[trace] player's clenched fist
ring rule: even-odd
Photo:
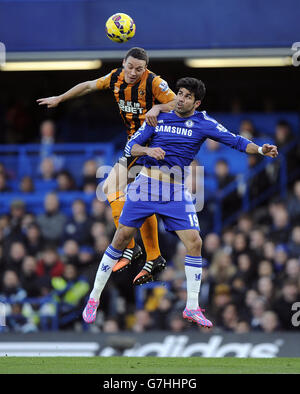
[[[277,157],[278,153],[277,147],[275,145],[265,144],[262,147],[262,151],[265,156],[268,156],[273,158]]]
[[[154,148],[148,148],[147,151],[147,155],[156,159],[157,160],[163,160],[165,156],[165,151],[162,149],[158,147]]]
[[[58,96],[55,96],[51,97],[38,99],[36,100],[39,105],[47,105],[48,108],[53,108],[57,106],[60,102],[60,98]]]

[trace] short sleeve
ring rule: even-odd
[[[102,90],[108,89],[110,86],[111,77],[112,75],[116,70],[112,70],[112,71],[104,76],[99,78],[96,82],[97,89]]]
[[[156,100],[163,104],[167,103],[175,99],[176,95],[175,94],[169,87],[167,82],[158,76],[157,76],[153,79],[152,86],[152,93]]]

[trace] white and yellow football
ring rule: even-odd
[[[124,13],[116,13],[109,18],[106,22],[106,33],[108,38],[113,41],[118,43],[122,43],[126,42],[132,38],[135,34],[136,28],[135,24],[132,18],[128,15]]]

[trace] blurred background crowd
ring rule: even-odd
[[[98,200],[95,194],[99,180],[95,177],[99,162],[96,158],[90,158],[84,162],[76,179],[66,168],[66,159],[62,156],[53,155],[51,148],[57,141],[55,122],[47,119],[40,124],[40,157],[39,170],[36,176],[25,175],[20,180],[9,165],[0,164],[0,192],[3,197],[18,192],[18,198],[11,200],[7,209],[2,208],[0,219],[0,302],[4,302],[7,308],[6,325],[1,331],[30,332],[61,329],[90,330],[97,332],[168,330],[175,332],[199,329],[186,323],[181,316],[185,304],[186,288],[184,269],[185,249],[176,236],[165,232],[162,224],[159,220],[159,236],[162,255],[167,259],[167,269],[162,273],[159,281],[137,288],[133,287],[132,281],[143,265],[143,259],[122,272],[112,275],[100,301],[101,308],[94,326],[89,328],[83,324],[81,317],[82,310],[90,291],[99,262],[115,231],[110,208],[106,202]],[[291,321],[291,307],[300,297],[300,177],[296,178],[287,183],[287,193],[283,196],[277,193],[248,212],[239,215],[235,221],[216,232],[211,219],[216,208],[215,196],[211,194],[203,210],[198,213],[203,241],[202,253],[205,263],[201,287],[200,304],[215,325],[214,331],[222,330],[240,333],[252,331],[272,332],[278,330],[294,330]],[[299,142],[286,121],[279,121],[274,131],[273,142],[281,149],[292,140],[296,141],[295,146],[285,155],[288,174],[295,171],[299,165]],[[274,162],[267,170],[259,173],[249,186],[252,199],[258,197],[278,177],[278,162]],[[237,178],[224,158],[220,157],[214,166],[214,177],[216,195]],[[223,219],[234,213],[242,203],[243,190],[238,186],[222,203]],[[264,136],[246,119],[240,127],[240,133],[253,140]],[[38,210],[32,210],[25,197],[35,195],[42,187],[45,191],[43,199]],[[259,165],[260,157],[250,156],[246,164],[250,168]],[[207,140],[204,149],[214,152],[219,148],[217,143]],[[80,192],[76,198],[70,199],[68,205],[62,205],[62,196]],[[205,166],[200,154],[198,163]],[[141,239],[137,235],[137,241],[142,246]]]

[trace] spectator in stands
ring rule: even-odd
[[[140,333],[151,330],[151,329],[153,325],[152,319],[149,312],[145,310],[137,310],[135,313],[135,322],[132,328],[133,331],[139,333]]]
[[[239,320],[235,328],[234,332],[239,334],[248,333],[250,332],[250,326],[248,322],[244,320]]]
[[[275,130],[275,144],[280,152],[281,149],[284,153],[286,148],[295,140],[295,136],[292,131],[291,127],[289,123],[283,120],[282,120],[277,123]],[[288,176],[292,174],[296,170],[298,169],[299,157],[299,146],[295,145],[288,151],[286,156],[287,164],[287,172]]]
[[[83,187],[83,190],[82,190],[85,194],[90,195],[95,195],[95,194],[97,190],[97,186],[94,182],[89,181],[85,182],[85,183]]]
[[[10,220],[10,215],[8,214],[4,214],[0,216],[0,227],[3,231],[3,234],[5,234],[9,232]]]
[[[62,156],[58,156],[54,154],[55,144],[57,141],[57,134],[55,122],[51,119],[47,119],[41,123],[40,128],[40,157],[42,162],[46,158],[51,158],[55,169],[55,171],[60,171],[62,168],[65,160]]]
[[[289,123],[284,120],[281,120],[277,122],[275,129],[275,143],[278,148],[284,147],[294,139],[294,137],[290,126]]]
[[[54,121],[47,119],[42,122],[40,126],[40,144],[41,146],[40,151],[40,155],[42,159],[52,156],[53,152],[53,148],[55,143],[56,135],[56,127]]]
[[[275,249],[274,264],[274,268],[278,274],[278,278],[281,279],[283,273],[285,268],[285,265],[288,259],[288,250],[287,246],[283,244],[278,244]]]
[[[275,288],[272,280],[270,277],[262,276],[264,277],[260,277],[257,282],[257,288],[259,295],[261,295],[265,299],[269,306],[270,305],[271,305],[274,299],[275,295]]]
[[[99,262],[96,256],[96,254],[93,248],[89,246],[81,246],[79,250],[79,263],[77,268],[78,268],[79,275],[85,277],[88,281],[91,286],[92,287],[94,280],[98,267]]]
[[[217,284],[219,284],[228,283],[234,276],[236,272],[236,268],[233,263],[232,260],[231,256],[223,251],[219,251],[214,257],[211,264],[209,268],[209,275],[213,282]]]
[[[91,159],[89,160],[88,160],[84,163],[82,173],[82,188],[83,190],[86,184],[93,184],[97,187],[98,184],[96,176],[98,166],[96,160]]]
[[[232,175],[230,173],[228,162],[224,159],[218,159],[215,165],[215,173],[217,180],[218,186],[218,190],[222,190],[223,189],[235,179],[236,178]]]
[[[274,273],[273,266],[271,262],[267,260],[261,260],[258,265],[258,277],[270,277],[272,280],[274,277]]]
[[[41,229],[42,234],[46,241],[54,242],[58,243],[61,239],[67,219],[63,213],[59,211],[59,201],[57,195],[52,192],[46,195],[44,202],[44,206],[45,212],[37,217],[37,222]]]
[[[36,218],[34,214],[32,213],[27,212],[23,217],[21,223],[22,231],[25,232],[27,231],[28,227],[32,224],[36,222]]]
[[[225,306],[225,307],[222,313],[222,320],[220,326],[223,330],[228,331],[235,331],[236,328],[238,323],[238,313],[236,305],[234,303],[230,303]]]
[[[299,180],[294,183],[293,188],[293,192],[289,197],[287,201],[287,205],[291,220],[294,224],[298,224],[300,221],[300,180]]]
[[[43,249],[45,245],[45,241],[42,236],[40,228],[38,224],[34,222],[34,223],[29,224],[25,231],[25,241],[26,247],[28,254],[33,256],[37,256],[39,252]]]
[[[234,262],[236,263],[237,261],[238,256],[242,254],[247,254],[250,258],[252,257],[251,254],[248,244],[248,236],[241,232],[237,232],[235,235],[234,241],[233,242],[233,246],[232,257]]]
[[[46,181],[50,181],[55,180],[56,174],[53,158],[47,157],[42,160],[40,168],[41,176],[41,180]]]
[[[209,233],[204,237],[203,246],[203,257],[209,262],[213,260],[213,257],[216,252],[220,249],[221,243],[219,235],[215,233]]]
[[[6,326],[5,328],[12,332],[18,332],[25,333],[36,332],[37,328],[35,324],[31,321],[30,320],[23,311],[24,309],[23,305],[20,303],[15,303],[11,305],[10,311],[6,319]]]
[[[5,193],[10,192],[13,190],[8,186],[6,176],[4,174],[0,173],[0,193]]]
[[[22,221],[25,216],[26,212],[26,210],[25,203],[21,200],[13,200],[10,206],[10,219],[6,234],[6,238],[5,242],[9,244],[14,241],[24,241],[24,235],[22,229]]]
[[[58,255],[56,248],[53,246],[47,245],[44,249],[41,255],[41,259],[37,262],[37,268],[36,272],[40,280],[39,281],[41,285],[42,291],[46,295],[52,287],[51,282],[51,278],[61,276],[64,270],[64,266]]]
[[[269,333],[271,333],[275,331],[278,331],[280,328],[279,322],[277,314],[273,311],[272,310],[268,310],[264,312],[261,319],[261,328],[264,332]]]
[[[263,315],[266,310],[266,304],[267,306],[265,299],[262,297],[257,297],[251,302],[250,306],[251,312],[250,325],[252,329],[256,331],[262,329],[262,319]]]
[[[64,229],[64,233],[63,238],[64,240],[71,239],[75,240],[79,245],[83,245],[92,244],[92,240],[90,232],[91,232],[91,228],[92,222],[90,218],[88,217],[86,205],[84,201],[79,199],[75,199],[72,204],[72,216],[66,223]]]
[[[218,284],[214,287],[213,291],[212,302],[210,309],[210,313],[214,316],[216,321],[220,322],[221,320],[221,315],[223,310],[225,306],[231,302],[232,302],[231,287],[227,284]]]
[[[285,270],[285,278],[286,280],[290,280],[296,282],[300,279],[300,259],[299,257],[297,258],[293,258],[289,259],[286,263]],[[299,290],[300,292],[300,287]]]
[[[105,251],[105,250],[109,245],[111,237],[109,237],[106,233],[105,235],[99,238],[96,238],[93,245],[97,253],[97,255],[102,256]],[[99,258],[101,258],[100,256]]]
[[[33,193],[35,190],[35,188],[33,180],[30,176],[24,176],[21,180],[20,185],[19,183],[19,188],[20,192],[25,193]]]
[[[300,299],[299,296],[300,296],[298,286],[296,281],[290,280],[286,280],[283,285],[281,295],[277,298],[273,304],[273,309],[278,315],[281,327],[285,330],[290,330],[295,328],[291,322],[293,312],[292,309],[292,305]]]
[[[180,333],[185,331],[187,327],[186,321],[182,319],[182,314],[178,312],[173,312],[169,317],[168,322],[169,320],[169,330],[174,333]]]
[[[264,231],[259,227],[254,227],[251,232],[250,230],[249,237],[249,246],[251,253],[257,260],[261,260],[263,257],[263,250],[266,239]]]
[[[40,290],[39,278],[36,272],[37,270],[37,261],[35,257],[28,255],[24,258],[22,265],[22,269],[20,275],[20,282],[22,287],[26,292],[28,297],[38,297],[41,295]]]
[[[106,220],[105,217],[106,203],[95,198],[96,199],[93,199],[91,206],[91,218],[93,221],[97,221],[105,223]]]
[[[10,206],[10,209],[11,221],[21,223],[21,221],[23,218],[26,212],[26,209],[24,201],[16,199],[17,200],[13,200]]]
[[[242,278],[246,286],[250,289],[251,285],[256,278],[256,264],[252,261],[250,256],[246,253],[243,253],[238,255],[237,260],[237,270],[236,274],[241,278]]]
[[[56,178],[57,184],[56,192],[65,192],[72,191],[76,190],[76,184],[74,179],[70,172],[66,170],[62,170],[56,174]]]
[[[72,239],[68,239],[63,245],[63,250],[62,257],[64,264],[72,264],[76,266],[80,265],[79,264],[79,247],[78,243],[74,240]]]
[[[0,298],[3,298],[5,302],[13,303],[13,304],[21,302],[25,299],[27,295],[25,290],[21,287],[19,279],[17,273],[13,270],[8,269],[4,272],[1,289],[0,296]]]
[[[242,308],[244,304],[245,296],[247,289],[246,281],[244,280],[243,276],[238,273],[233,277],[233,278],[231,282],[230,282],[232,298],[233,301],[239,310],[240,309]]]
[[[90,233],[93,239],[93,244],[94,246],[97,240],[98,239],[108,236],[107,235],[107,233],[105,224],[101,222],[95,221],[91,226]]]
[[[231,228],[225,228],[223,232],[221,237],[223,248],[226,253],[231,254],[233,250],[233,246],[235,237],[235,233],[233,229]]]
[[[81,314],[85,298],[90,288],[89,284],[85,278],[79,276],[75,265],[68,263],[65,266],[61,277],[53,278],[52,285],[55,291],[55,298],[59,300],[58,308],[59,316],[59,326],[62,328],[70,328],[74,322],[81,318]]]
[[[271,212],[272,220],[272,225],[268,235],[269,235],[269,237],[273,242],[278,243],[286,244],[288,242],[289,238],[289,233],[291,229],[290,221],[289,219],[289,215],[287,209],[284,205],[281,205]]]
[[[6,268],[9,269],[16,271],[16,274],[20,272],[23,261],[26,255],[26,249],[23,243],[18,241],[11,243],[9,250],[8,258],[7,259]]]
[[[252,121],[248,119],[245,119],[241,121],[239,128],[239,134],[248,139],[252,141],[258,134],[256,130]]]
[[[253,288],[251,288],[247,290],[245,296],[243,308],[243,313],[247,318],[248,321],[250,321],[251,311],[251,309],[256,299],[259,298],[258,292]]]
[[[169,327],[169,320],[170,314],[172,310],[172,301],[175,297],[171,294],[165,294],[160,300],[157,308],[152,313],[152,318],[154,323],[155,329],[162,330],[167,330]]]
[[[288,247],[289,255],[293,257],[297,257],[300,256],[300,225],[293,227],[289,243],[288,242]]]
[[[253,222],[253,218],[247,213],[243,213],[238,217],[237,226],[237,231],[245,234],[246,235],[247,235],[252,231],[254,223]]]
[[[15,171],[13,169],[5,167],[5,165],[4,164],[0,162],[0,174],[4,175],[8,181],[11,180],[15,179],[16,177]]]
[[[6,176],[7,175],[5,166],[1,161],[0,163],[0,174]]]
[[[263,256],[265,259],[269,260],[273,263],[274,263],[275,255],[275,243],[271,241],[266,241],[263,248]]]
[[[106,319],[103,324],[103,331],[104,333],[108,333],[113,334],[111,333],[116,333],[120,332],[120,329],[119,324],[116,318],[110,317]]]

